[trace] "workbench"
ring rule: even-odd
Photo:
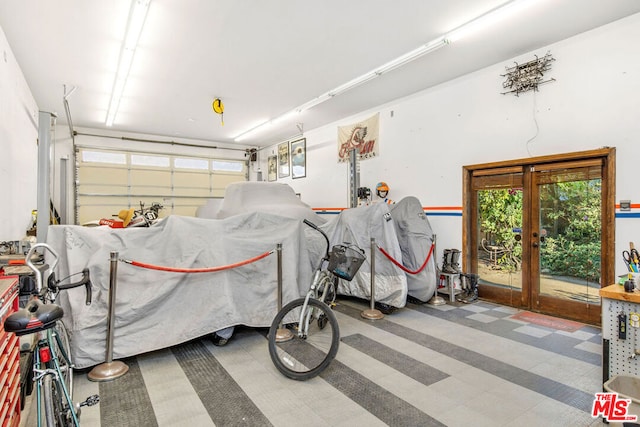
[[[600,289],[599,293],[602,299],[601,309],[602,313],[603,364],[603,382],[616,375],[629,375],[640,376],[640,324],[632,325],[630,320],[633,313],[640,313],[640,291],[626,292],[623,285],[615,284]]]

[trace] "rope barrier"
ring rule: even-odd
[[[224,266],[201,268],[181,268],[167,267],[144,263],[136,261],[124,259],[121,258],[120,261],[138,267],[156,270],[173,272],[188,273],[194,273],[215,272],[239,267],[257,261],[266,257],[275,252],[275,250],[271,250],[255,257],[242,261]]]
[[[412,271],[408,269],[396,260],[387,252],[379,246],[377,246],[380,251],[394,264],[407,273],[412,274],[417,274],[421,272],[426,266],[433,252],[433,250],[435,245],[436,244],[432,243],[426,258],[423,264],[418,270]]]

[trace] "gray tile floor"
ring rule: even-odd
[[[449,304],[437,307],[411,304],[380,320],[363,320],[359,314],[369,306],[365,301],[343,299],[336,308],[342,339],[336,359],[321,376],[305,382],[292,381],[282,376],[274,367],[269,357],[264,330],[240,328],[226,347],[214,347],[208,338],[125,360],[131,369],[125,376],[109,382],[97,383],[86,380],[86,372],[76,375],[76,400],[99,392],[101,404],[82,410],[82,426],[229,426],[233,425],[316,426],[443,426],[594,426],[603,423],[590,415],[595,392],[602,391],[601,337],[599,328],[586,325],[576,332],[567,332],[512,319],[517,310],[481,301],[469,305]],[[36,425],[28,403],[21,426]]]

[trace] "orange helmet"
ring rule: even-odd
[[[388,192],[389,190],[389,189],[388,185],[384,182],[379,182],[376,186],[376,191],[384,191]]]

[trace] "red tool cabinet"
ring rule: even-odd
[[[18,295],[19,285],[17,276],[0,276],[0,427],[14,427],[19,425],[20,418],[20,340],[15,334],[5,332],[3,326],[5,318],[18,309]]]

